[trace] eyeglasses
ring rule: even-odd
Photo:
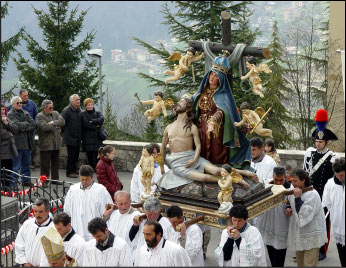
[[[16,103],[17,105],[22,104],[22,102],[18,102]]]

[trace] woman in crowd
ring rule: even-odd
[[[277,165],[278,166],[280,166],[280,159],[279,155],[276,150],[275,146],[274,141],[273,139],[266,139],[265,142],[265,151],[267,155],[273,158]]]
[[[1,164],[1,168],[5,168],[11,171],[13,167],[12,162],[12,158],[17,157],[18,155],[15,142],[13,136],[18,130],[17,126],[7,120],[6,112],[6,108],[4,104],[1,103],[1,129],[0,127],[1,133],[1,143],[0,158]],[[10,181],[5,181],[3,186],[8,186]]]
[[[86,110],[82,112],[81,116],[83,132],[82,139],[82,143],[83,151],[85,151],[87,155],[89,164],[95,170],[97,162],[98,150],[102,145],[102,141],[99,135],[99,131],[104,121],[104,118],[100,111],[95,111],[93,99],[89,98],[84,100],[83,104]]]
[[[115,149],[113,146],[107,145],[107,146],[99,148],[99,155],[98,155],[100,159],[96,166],[96,168],[97,178],[99,183],[104,185],[110,194],[114,203],[114,193],[118,191],[119,190],[123,189],[123,185],[119,179],[113,163],[113,159],[115,158]]]

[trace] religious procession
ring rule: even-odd
[[[161,144],[147,141],[133,170],[130,188],[126,190],[114,164],[117,152],[114,146],[106,144],[108,133],[104,126],[105,116],[94,108],[95,100],[89,97],[83,100],[84,111],[82,111],[80,94],[69,95],[69,104],[60,112],[56,111],[52,99],[43,99],[40,112],[29,96],[30,90],[20,89],[19,94],[10,99],[11,106],[1,105],[1,195],[18,199],[23,204],[25,193],[28,197],[32,214],[24,216],[13,244],[0,249],[2,258],[12,250],[15,266],[32,267],[132,267],[157,266],[166,267],[205,266],[207,249],[211,237],[219,240],[215,248],[210,248],[216,265],[221,267],[258,266],[285,267],[287,250],[295,251],[294,261],[298,267],[315,267],[326,258],[331,238],[335,241],[340,266],[345,267],[345,158],[327,148],[331,142],[339,139],[329,126],[330,116],[326,109],[317,109],[314,118],[315,129],[309,134],[315,146],[307,149],[299,166],[282,165],[280,156],[276,149],[274,130],[264,127],[272,108],[251,107],[250,100],[235,101],[231,68],[239,63],[240,81],[248,80],[251,90],[251,98],[263,99],[266,93],[265,84],[259,74],[263,71],[269,78],[272,72],[266,63],[256,64],[256,60],[270,58],[269,48],[252,47],[242,44],[231,45],[230,30],[231,19],[229,11],[221,11],[222,43],[190,40],[185,55],[175,51],[167,60],[177,62],[173,70],[165,70],[162,74],[171,76],[163,81],[166,86],[180,81],[187,72],[193,71],[193,63],[205,61],[204,75],[193,95],[187,92],[178,96],[176,101],[159,91],[154,93],[154,99],[143,101],[135,94],[141,105],[152,106],[143,113],[149,127],[159,120],[170,120],[164,127]],[[66,177],[77,181],[67,187],[65,181],[59,179],[60,151],[64,144],[67,150]],[[33,150],[40,150],[40,178],[33,184],[30,178]],[[80,151],[86,152],[88,164],[78,165]],[[64,192],[57,203],[52,201],[52,190]],[[219,228],[218,237],[211,236],[211,228]],[[34,195],[37,188],[46,194]],[[37,134],[39,143],[35,145],[34,135]]]

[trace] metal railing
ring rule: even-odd
[[[19,230],[20,225],[24,223],[24,221],[33,216],[33,204],[37,198],[44,197],[50,201],[51,209],[50,211],[53,216],[57,213],[62,212],[65,197],[70,187],[74,183],[70,182],[60,181],[60,184],[53,184],[53,180],[41,177],[41,178],[25,176],[4,168],[0,169],[1,183],[1,196],[16,198],[18,201],[18,211],[13,211],[13,215],[1,220],[1,239],[0,237],[1,252],[0,267],[8,267],[19,266],[15,261],[14,243]],[[27,180],[32,184],[28,186]]]

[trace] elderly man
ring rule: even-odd
[[[140,196],[141,192],[143,192],[144,188],[141,182],[142,173],[139,169],[139,166],[137,165],[134,170],[131,182],[131,198],[133,202],[141,202]],[[162,175],[162,173],[160,165],[156,162],[155,161],[154,169],[154,173],[152,179],[152,184],[157,182]],[[160,148],[159,144],[153,143],[149,144],[153,146],[153,151],[151,155],[156,159],[157,159],[157,157],[160,152]],[[165,164],[164,166],[163,174],[164,173],[168,171],[169,171],[169,169]]]
[[[191,262],[189,257],[185,249],[173,242],[165,239],[163,236],[164,231],[160,223],[152,220],[146,222],[143,229],[144,237],[146,244],[142,245],[139,251],[138,259],[138,265],[134,265],[139,267],[147,266],[151,267],[155,266],[159,266],[163,267],[168,266],[175,266],[180,267],[191,266]]]
[[[34,212],[34,218],[27,219],[23,224],[20,229],[16,238],[15,243],[15,253],[16,257],[15,259],[16,263],[21,265],[25,267],[35,266],[39,266],[40,264],[43,252],[40,239],[47,231],[51,227],[53,227],[53,220],[50,216],[50,205],[48,200],[44,198],[38,198],[35,202],[33,206]]]
[[[87,225],[89,221],[96,217],[102,217],[105,206],[109,203],[113,203],[111,197],[106,188],[102,185],[93,181],[93,174],[94,172],[92,167],[88,165],[82,165],[80,169],[80,183],[77,183],[71,186],[65,198],[64,211],[65,212],[70,215],[72,221],[71,224],[74,230],[80,235],[87,241],[91,240],[92,238],[91,234],[89,233]]]
[[[11,99],[12,107],[14,108],[10,110],[7,117],[8,121],[14,124],[18,127],[18,132],[14,135],[16,146],[18,152],[18,156],[13,159],[13,171],[20,174],[30,177],[31,173],[30,171],[31,155],[31,151],[33,147],[34,140],[32,136],[35,128],[35,123],[29,113],[22,108],[22,99],[18,96],[16,96]],[[22,178],[23,186],[32,186],[32,184],[28,178]],[[16,182],[12,181],[10,186],[15,186]]]
[[[40,152],[41,174],[50,177],[51,173],[52,184],[55,183],[55,184],[59,183],[59,157],[61,145],[61,138],[60,134],[61,130],[61,127],[65,125],[65,120],[58,112],[53,110],[53,101],[46,99],[42,103],[42,109],[43,111],[39,113],[37,117],[38,125],[38,134],[40,142],[39,144]]]
[[[125,191],[117,191],[114,196],[115,202],[118,209],[114,211],[113,207],[107,210],[106,207],[102,218],[106,221],[110,232],[111,232],[115,235],[120,237],[126,241],[129,245],[132,253],[133,253],[137,246],[130,242],[129,231],[132,226],[133,222],[133,218],[141,213],[139,211],[131,207],[131,198],[129,193]],[[135,255],[131,254],[133,258],[133,262]]]
[[[248,212],[245,206],[241,205],[236,205],[230,209],[230,214],[232,225],[223,230],[220,243],[215,252],[219,266],[233,267],[248,266],[267,266],[266,261],[264,245],[261,235],[257,228],[251,225],[247,222],[248,216]]]
[[[140,219],[138,222],[136,218],[133,219],[133,224],[129,232],[129,238],[131,242],[136,248],[134,256],[138,256],[138,252],[141,246],[145,244],[145,239],[143,233],[144,224],[149,220],[154,220],[158,222],[162,225],[163,231],[163,237],[168,240],[176,241],[176,235],[171,225],[171,224],[167,218],[162,216],[161,211],[161,204],[159,199],[153,197],[149,197],[143,204],[143,208],[147,219]],[[135,265],[137,265],[138,258],[135,261]]]
[[[334,177],[330,178],[325,186],[323,194],[322,205],[325,207],[327,207],[330,213],[332,235],[335,239],[342,268],[346,266],[346,262],[345,231],[345,159],[338,158],[333,164]]]
[[[19,96],[22,100],[22,106],[23,110],[26,110],[35,122],[36,125],[37,121],[38,110],[35,103],[31,100],[29,98],[29,94],[27,90],[25,89],[20,89],[19,94]],[[31,164],[30,168],[35,168],[34,158],[35,152],[36,147],[34,142],[35,134],[35,130],[32,131],[33,146],[31,154]],[[12,108],[12,105],[8,106],[9,110]]]
[[[78,178],[77,165],[76,167],[79,157],[80,146],[82,138],[82,123],[81,119],[80,98],[77,94],[72,94],[69,99],[70,103],[67,107],[65,107],[61,113],[62,116],[65,120],[65,125],[62,129],[63,137],[63,143],[66,144],[68,157],[67,160],[66,173],[67,177],[74,178]]]
[[[93,240],[89,241],[86,245],[83,263],[83,265],[88,267],[94,266],[105,267],[132,266],[131,259],[131,254],[130,249],[128,245],[123,239],[109,231],[106,222],[100,218],[95,218],[88,223],[88,229],[94,238]]]
[[[291,216],[289,227],[288,240],[288,246],[296,251],[296,257],[297,265],[309,267],[317,266],[319,255],[319,248],[327,242],[327,235],[324,214],[320,197],[316,190],[307,191],[303,193],[301,189],[311,186],[310,176],[303,169],[294,169],[291,173],[294,194],[289,196],[288,199],[290,203],[290,207],[286,208],[287,215]]]
[[[41,241],[44,253],[43,255],[46,261],[47,262],[39,266],[52,267],[70,267],[79,266],[79,263],[74,259],[69,256],[65,251],[66,250],[61,235],[57,231],[57,230],[51,227],[44,235],[41,239]]]
[[[172,225],[172,227],[177,231],[177,226],[181,225],[181,229],[178,235],[178,241],[183,241],[185,238],[185,243],[184,247],[190,259],[192,264],[191,266],[200,266],[198,267],[204,266],[203,249],[202,247],[203,243],[203,236],[202,231],[197,224],[193,224],[186,228],[185,223],[186,219],[183,215],[182,209],[178,206],[173,205],[167,209],[167,216]]]
[[[55,215],[53,220],[56,231],[58,232],[62,239],[63,245],[67,256],[73,258],[77,262],[79,266],[83,266],[84,249],[85,241],[82,237],[75,232],[71,225],[71,218],[66,212],[62,212]],[[49,266],[49,259],[44,255],[43,255],[40,266]]]
[[[284,267],[285,258],[286,254],[289,223],[289,217],[285,214],[286,206],[284,203],[257,217],[256,226],[262,235],[263,241],[267,248],[272,267]],[[273,171],[273,183],[276,185],[283,185],[287,190],[291,190],[294,188],[285,179],[286,172],[284,167],[275,167]]]

